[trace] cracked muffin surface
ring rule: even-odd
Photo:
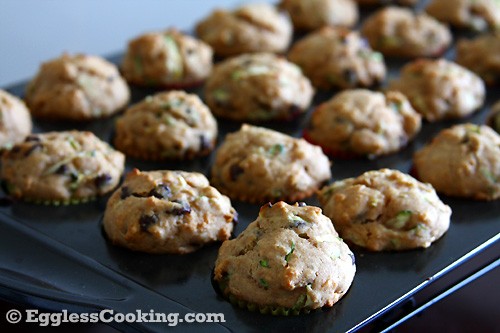
[[[302,113],[306,112],[313,98],[314,90],[310,82],[296,65],[285,59],[269,53],[257,53],[255,54],[247,54],[227,59],[216,66],[211,77],[207,80],[204,93],[207,104],[216,116],[237,121],[258,122],[277,120],[290,120]]]
[[[500,31],[495,34],[489,34],[481,35],[473,39],[463,39],[459,40],[456,46],[456,62],[474,72],[482,78],[488,85],[492,85],[500,83]]]
[[[433,57],[440,56],[450,45],[452,41],[452,36],[448,27],[425,13],[415,14],[412,10],[398,7],[387,7],[374,13],[365,20],[362,27],[362,33],[369,41],[371,47],[387,56],[416,58],[417,57]]]
[[[336,95],[330,100],[319,105],[313,113],[308,127],[304,132],[304,137],[309,141],[322,147],[324,152],[335,157],[350,157],[361,156],[374,157],[399,151],[403,147],[421,130],[421,116],[414,110],[406,97],[400,93],[391,91],[384,93],[374,92],[362,89],[344,91]]]
[[[283,0],[279,3],[279,7],[285,10],[289,13],[295,29],[310,31],[326,26],[333,26],[352,27],[357,23],[359,15],[357,6],[355,2],[351,0]]]
[[[223,243],[219,250],[214,271],[214,279],[225,297],[234,298],[245,303],[249,309],[256,307],[263,313],[271,309],[281,309],[280,314],[297,314],[301,311],[333,306],[348,290],[353,280],[356,269],[354,255],[338,235],[329,218],[323,215],[320,208],[302,204],[289,205],[283,202],[279,202],[273,205],[269,204],[262,206],[258,216],[237,238]]]
[[[124,169],[125,158],[123,154],[117,151],[90,132],[82,131],[65,131],[29,135],[23,142],[14,145],[12,149],[3,154],[2,159],[1,176],[10,195],[24,200],[50,204],[73,203],[88,200],[97,196],[101,196],[113,190],[118,184]]]
[[[500,27],[500,5],[497,0],[431,0],[425,9],[425,10],[429,15],[433,16],[439,20],[459,28],[465,28],[479,31],[490,30],[498,30]]]
[[[138,85],[175,88],[179,88],[195,86],[200,84],[210,75],[213,65],[213,50],[209,45],[191,36],[182,33],[173,28],[162,32],[153,32],[144,34],[133,39],[129,43],[122,64],[123,76],[130,82]]]
[[[130,100],[130,90],[115,65],[100,57],[82,54],[71,55],[65,53],[60,57],[43,63],[34,79],[30,81],[26,87],[25,96],[25,101],[34,117],[61,120],[83,121],[111,116],[125,107]]]
[[[496,200],[500,198],[500,135],[488,126],[467,123],[456,125],[441,131],[425,146],[420,150],[416,152],[413,159],[416,177],[420,180],[431,184],[440,193],[451,196],[462,197],[480,200]]]
[[[261,204],[268,201],[275,201],[284,200],[292,202],[309,196],[330,178],[331,174],[329,161],[320,148],[309,143],[302,139],[297,139],[276,131],[256,126],[243,125],[239,131],[228,134],[217,151],[211,171],[211,178],[213,185],[233,199]]]
[[[343,89],[357,87],[367,87],[376,86],[385,80],[386,68],[382,54],[372,50],[367,42],[360,35],[357,31],[352,31],[342,28],[325,27],[308,35],[294,44],[290,50],[288,57],[290,61],[298,65],[312,82],[314,86],[323,89],[339,88]]]
[[[485,98],[485,85],[482,79],[474,73],[463,67],[450,61],[443,59],[432,60],[430,59],[418,59],[403,66],[399,77],[389,83],[389,89],[399,91],[407,96],[415,110],[421,114],[427,120],[431,122],[447,119],[456,119],[465,117],[471,114],[477,110],[483,105]]]
[[[152,253],[164,253],[183,254],[193,252],[206,244],[218,241],[223,241],[229,238],[233,229],[233,223],[237,218],[237,213],[231,205],[229,198],[221,194],[213,187],[209,183],[206,177],[200,173],[192,172],[163,170],[142,172],[134,168],[127,176],[123,184],[113,193],[107,204],[103,221],[104,230],[112,243],[137,251]]]
[[[324,187],[319,193],[319,199],[326,215],[331,218],[336,229],[343,238],[357,245],[373,251],[394,250],[402,250],[428,247],[448,230],[450,221],[451,209],[441,201],[431,185],[422,183],[410,176],[396,170],[383,169],[376,171],[368,171],[358,177],[341,180]]]
[[[9,149],[15,144],[23,141],[27,135],[31,133],[32,129],[32,122],[30,112],[22,100],[6,91],[0,89],[0,149]]]
[[[244,5],[232,11],[217,9],[197,24],[195,29],[197,36],[208,44],[211,45],[217,55],[225,57],[246,53],[263,52],[271,52],[280,53],[285,51],[289,46],[292,36],[292,25],[288,18],[271,5],[266,3],[254,3]]]
[[[147,97],[142,101],[128,108],[123,115],[117,118],[114,142],[117,149],[137,158],[150,160],[173,159],[187,159],[208,154],[214,147],[217,136],[217,123],[207,106],[202,102],[198,96],[181,91],[169,91],[155,94]]]

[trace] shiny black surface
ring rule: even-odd
[[[476,202],[468,200],[442,197],[443,201],[453,208],[451,227],[444,237],[427,249],[392,253],[372,253],[353,247],[356,256],[357,272],[351,289],[333,308],[295,317],[272,317],[237,308],[219,297],[211,286],[210,275],[220,244],[209,245],[195,253],[182,256],[143,254],[112,246],[107,241],[102,231],[101,220],[107,198],[80,205],[61,207],[41,206],[19,202],[0,208],[0,295],[52,310],[88,311],[109,308],[122,312],[147,311],[153,309],[159,312],[197,312],[224,313],[226,322],[219,324],[179,324],[178,330],[255,331],[263,328],[284,331],[329,331],[336,332],[354,330],[423,288],[439,277],[498,240],[500,228],[500,202]],[[466,119],[435,124],[424,123],[422,131],[414,141],[399,153],[374,160],[335,160],[332,166],[333,180],[359,175],[365,171],[387,167],[409,172],[412,155],[441,129],[459,122],[483,123],[492,101],[499,97],[497,86],[489,90],[488,102],[481,111]],[[208,175],[213,155],[195,161],[151,163],[127,158],[127,171],[136,166],[142,170],[165,169],[196,170]],[[72,129],[91,130],[104,140],[111,142],[114,118],[84,124],[36,122],[36,131]],[[237,202],[232,202],[239,213],[239,223],[235,229],[236,236],[258,215],[259,206]],[[262,125],[299,137],[311,114],[307,114],[290,123],[270,123]],[[126,331],[163,330],[167,325],[143,323],[117,326]],[[219,121],[219,143],[226,133],[237,130],[241,124]],[[138,101],[155,90],[133,87],[133,102]],[[333,93],[319,92],[315,98],[314,105],[331,97]],[[23,84],[6,90],[22,96]],[[317,205],[317,199],[311,198],[306,203]],[[400,64],[393,62],[393,75]],[[119,63],[118,56],[111,59]],[[201,88],[192,92],[201,93]]]

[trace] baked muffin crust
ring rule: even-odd
[[[341,180],[325,187],[319,192],[319,199],[326,215],[331,218],[336,229],[344,239],[373,251],[394,250],[403,250],[417,248],[427,248],[447,231],[450,223],[451,209],[440,200],[431,185],[422,183],[410,176],[396,170],[383,169],[375,171],[368,171],[358,177]]]
[[[122,186],[115,191],[108,201],[103,220],[104,230],[112,243],[137,251],[152,253],[166,253],[183,254],[192,252],[208,243],[225,240],[229,238],[233,229],[233,221],[237,219],[237,213],[232,207],[229,198],[220,194],[215,188],[211,187],[206,177],[199,173],[193,172],[163,170],[144,172],[134,169],[127,176]]]
[[[263,203],[267,201],[274,201],[285,200],[293,202],[309,196],[324,182],[331,177],[330,163],[319,147],[310,144],[302,139],[297,139],[269,129],[244,124],[239,131],[228,134],[217,151],[211,173],[213,185],[233,199],[257,203]]]
[[[24,102],[15,96],[5,91],[0,89],[0,149],[4,148],[9,149],[15,144],[23,141],[28,134],[32,132],[32,122],[30,113]]]
[[[120,75],[116,66],[102,58],[96,56],[80,54],[72,55],[64,54],[60,57],[43,63],[39,71],[33,80],[28,83],[24,97],[25,101],[34,117],[61,120],[84,121],[111,116],[125,107],[130,99],[130,91],[125,81]]]
[[[214,279],[219,285],[222,292],[226,297],[234,297],[250,306],[254,305],[260,308],[261,312],[265,312],[266,307],[281,308],[286,314],[290,309],[293,314],[326,306],[330,307],[346,293],[353,280],[356,268],[353,254],[334,229],[330,220],[322,214],[320,208],[296,204],[292,206],[281,201],[273,205],[267,204],[261,208],[258,218],[247,227],[236,239],[224,242],[219,250],[219,254],[215,264]]]

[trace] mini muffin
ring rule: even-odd
[[[322,153],[321,148],[308,143],[302,139],[297,139],[273,130],[247,125],[243,125],[240,131],[228,134],[216,153],[215,159],[212,169],[212,182],[221,192],[226,194],[233,199],[255,203],[274,202],[281,200],[293,202],[309,196],[331,177],[330,164],[328,158]]]
[[[9,149],[15,144],[23,141],[27,135],[31,133],[32,127],[32,122],[30,113],[24,102],[15,96],[5,91],[0,89],[0,149]]]
[[[500,101],[497,102],[497,103],[493,105],[487,119],[487,125],[488,125],[492,128],[498,133],[500,133]]]
[[[415,5],[420,1],[416,0],[356,0],[357,3],[361,6],[377,6],[381,5],[394,4],[404,6],[413,6]]]
[[[476,30],[481,31],[489,29],[494,30],[498,29],[500,26],[500,3],[496,0],[431,0],[425,10],[427,13],[441,21],[456,27]]]
[[[130,92],[126,83],[120,75],[116,66],[102,58],[95,56],[80,54],[72,55],[64,54],[60,57],[43,63],[37,75],[27,86],[24,99],[34,117],[61,120],[81,121],[107,117],[118,112],[126,106],[130,98]]]
[[[253,311],[257,310],[264,314],[269,313],[276,315],[295,315],[323,307],[331,307],[347,292],[353,280],[356,269],[354,255],[338,235],[329,218],[323,215],[318,207],[307,206],[303,203],[292,206],[281,201],[273,205],[269,203],[261,208],[258,217],[235,239],[224,242],[220,247],[214,270],[214,282],[223,295],[232,302]]]
[[[224,118],[240,121],[258,122],[274,120],[289,120],[306,111],[311,102],[314,92],[310,82],[296,65],[289,62],[285,59],[269,53],[257,53],[238,56],[219,63],[214,69],[212,76],[208,79],[205,88],[205,101],[215,115]]]
[[[152,253],[166,253],[183,254],[192,252],[209,243],[228,239],[233,229],[233,221],[237,219],[237,214],[231,205],[229,198],[219,193],[215,188],[211,187],[206,177],[198,172],[170,171],[165,170],[145,172],[134,169],[127,176],[121,187],[115,191],[108,201],[104,215],[103,224],[105,232],[112,243],[137,251]]]
[[[376,171],[368,171],[356,178],[350,178],[335,182],[323,188],[318,195],[326,216],[331,218],[336,229],[344,239],[372,251],[395,250],[402,250],[418,248],[427,248],[447,231],[450,223],[451,209],[440,200],[432,186],[418,181],[412,177],[397,170],[383,169]]]
[[[217,123],[207,106],[201,101],[197,95],[186,93],[182,91],[161,92],[151,96],[127,109],[123,116],[117,118],[114,144],[119,150],[135,158],[151,160],[172,159],[183,159],[206,155],[214,148],[217,135]]]
[[[68,131],[64,132],[52,132],[40,134],[33,134],[27,137],[24,142],[14,145],[12,149],[2,155],[0,176],[8,193],[15,198],[37,203],[54,204],[64,204],[84,202],[97,196],[101,196],[113,190],[118,184],[124,168],[124,155],[117,151],[90,132]]]
[[[420,59],[407,64],[402,68],[400,78],[393,81],[389,84],[389,89],[394,90],[398,90],[407,96],[415,110],[422,114],[425,119],[431,122],[438,121],[444,119],[452,119],[463,118],[471,114],[483,105],[485,97],[485,85],[481,78],[472,72],[461,66],[444,59],[433,60],[427,59]]]
[[[463,39],[458,41],[456,48],[456,62],[474,72],[482,78],[488,85],[492,85],[500,83],[500,32],[493,34],[485,34],[471,40]]]
[[[385,94],[362,89],[344,91],[338,94],[330,100],[318,106],[312,116],[309,128],[304,134],[305,138],[312,143],[320,145],[327,154],[338,157],[350,157],[361,156],[374,157],[385,154],[396,152],[408,143],[421,129],[421,116],[413,109],[405,96],[398,92],[386,92]]]
[[[175,88],[187,87],[199,85],[210,75],[213,64],[213,52],[211,47],[205,43],[190,36],[183,34],[173,28],[162,32],[146,33],[130,41],[122,65],[123,74],[127,81],[139,85]]]
[[[281,0],[279,7],[287,11],[291,18],[295,29],[310,31],[326,26],[333,26],[352,27],[357,23],[359,14],[356,3],[352,0]]]
[[[468,123],[456,125],[450,128],[442,130],[433,140],[414,155],[414,168],[415,174],[419,180],[432,184],[437,191],[446,195],[481,200],[496,200],[500,198],[500,135],[487,126],[482,126]]]
[[[339,28],[325,27],[308,35],[294,44],[289,53],[289,60],[297,64],[316,87],[324,89],[339,88],[369,87],[379,85],[384,79],[386,75],[386,68],[382,54],[373,51],[365,40],[357,32]]]
[[[423,13],[419,14],[415,14],[412,10],[398,7],[387,7],[376,12],[366,19],[363,25],[362,30],[363,35],[367,38],[372,47],[387,56],[416,58],[414,57],[433,57],[441,55],[450,45],[452,38],[450,30],[434,18]]]
[[[277,11],[277,9],[268,3],[254,3],[244,5],[232,11],[218,9],[213,12],[207,17],[198,23],[195,30],[200,39],[212,46],[216,54],[223,57],[238,55],[243,53],[264,52],[270,52],[283,53],[288,47],[292,37],[292,26],[288,18]]]

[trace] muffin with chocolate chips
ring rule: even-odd
[[[433,57],[441,55],[449,46],[452,40],[451,32],[448,27],[424,13],[419,14],[415,14],[412,10],[398,7],[387,7],[376,12],[367,18],[364,23],[362,28],[362,32],[374,49],[381,52],[387,56],[416,58],[414,57]]]
[[[232,302],[253,311],[278,315],[294,315],[323,307],[332,307],[348,290],[353,280],[356,269],[354,255],[338,235],[329,218],[323,215],[320,208],[301,204],[289,205],[283,202],[279,202],[273,205],[269,204],[262,206],[257,219],[253,222],[235,239],[224,242],[220,248],[214,270],[214,282],[223,295]]]
[[[309,127],[304,133],[304,137],[310,142],[321,146],[324,152],[335,157],[342,157],[346,158],[361,156],[373,157],[396,152],[406,145],[421,129],[421,116],[414,110],[406,97],[400,93],[391,91],[385,93],[375,92],[363,89],[342,91],[330,100],[319,105],[312,115]]]
[[[414,169],[416,177],[423,182],[430,183],[440,193],[451,196],[462,197],[480,200],[498,200],[500,196],[500,135],[487,126],[468,123],[453,126],[440,132],[433,140],[414,155]]]
[[[55,204],[84,202],[112,191],[118,184],[124,168],[124,155],[117,151],[90,132],[67,131],[65,132],[52,132],[40,134],[33,134],[27,137],[24,142],[14,145],[12,149],[2,155],[0,176],[9,194],[13,197],[37,203]]]
[[[216,116],[237,121],[259,122],[274,120],[289,120],[306,111],[311,102],[314,91],[309,81],[297,66],[278,56],[268,53],[258,53],[256,54],[246,54],[223,61],[216,66],[211,77],[207,80],[205,88],[205,100],[212,111]]]
[[[130,98],[130,91],[125,81],[120,75],[115,65],[102,58],[95,56],[80,54],[72,55],[64,54],[60,57],[43,63],[36,77],[27,85],[24,98],[33,116],[39,118],[79,121],[107,117],[118,112],[126,106]]]
[[[376,171],[366,172],[358,177],[341,180],[325,187],[319,192],[319,199],[326,215],[331,218],[336,229],[345,240],[373,251],[394,250],[402,250],[418,248],[427,248],[447,231],[450,223],[451,209],[441,201],[431,185],[422,183],[410,176],[396,170],[383,169]]]
[[[199,85],[210,75],[213,64],[213,52],[211,47],[202,41],[173,29],[164,31],[147,33],[137,37],[130,41],[122,64],[123,73],[128,82],[139,85],[174,88],[189,87]]]
[[[425,10],[427,13],[441,21],[449,24],[455,27],[471,29],[479,31],[490,30],[498,30],[500,27],[500,3],[496,0],[431,0]]]
[[[485,85],[481,78],[472,72],[463,67],[445,59],[439,59],[435,60],[427,59],[420,59],[405,65],[401,71],[400,77],[389,84],[389,89],[399,91],[406,95],[417,112],[418,112],[427,120],[431,122],[447,119],[454,119],[466,117],[476,111],[483,105],[485,97]]]
[[[473,39],[463,39],[459,40],[456,46],[456,62],[472,71],[478,75],[489,85],[494,85],[500,83],[500,30],[495,34],[487,34],[481,35]]]
[[[182,91],[169,91],[155,94],[136,104],[127,109],[123,116],[117,118],[114,142],[117,149],[135,158],[151,160],[172,159],[185,159],[208,154],[213,149],[217,136],[217,123],[207,106],[201,101],[197,95],[186,93]]]
[[[30,113],[23,101],[5,91],[0,89],[0,150],[10,148],[15,144],[23,141],[27,135],[31,133],[32,127],[32,122]]]
[[[352,0],[281,0],[279,7],[287,11],[291,18],[295,29],[310,31],[326,26],[333,26],[352,27],[357,23],[359,15],[356,3]]]
[[[217,9],[207,17],[197,24],[196,29],[196,34],[204,41],[213,47],[214,51],[217,55],[225,57],[232,56],[244,53],[263,52],[272,52],[279,53],[283,52],[288,48],[292,35],[292,26],[288,18],[277,11],[272,5],[265,3],[255,3],[251,4],[246,4],[232,11]]]
[[[365,40],[357,32],[339,28],[325,27],[312,33],[295,43],[292,47],[288,55],[289,60],[298,65],[312,82],[314,86],[322,89],[364,87],[378,86],[386,77],[386,68],[382,54],[373,51]]]
[[[104,231],[112,243],[137,251],[152,253],[164,253],[183,254],[192,252],[211,242],[228,240],[233,229],[233,223],[237,217],[237,213],[232,207],[229,198],[220,194],[215,188],[211,187],[205,176],[197,172],[169,171],[165,170],[144,172],[135,169],[127,175],[123,185],[115,191],[107,203],[103,221]]]
[[[213,185],[233,199],[256,203],[284,200],[293,202],[309,196],[331,177],[330,164],[320,147],[310,144],[302,139],[297,139],[269,129],[247,125],[243,125],[240,131],[228,134],[217,151],[211,173]]]

